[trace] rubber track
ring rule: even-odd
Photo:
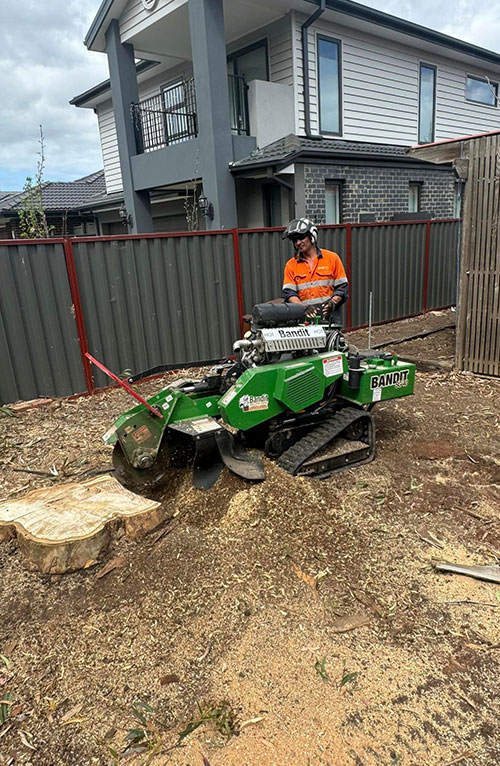
[[[315,453],[323,448],[350,425],[358,420],[369,416],[366,411],[353,408],[345,408],[326,418],[323,423],[293,445],[276,459],[276,463],[290,474],[295,475],[305,461],[311,458]]]

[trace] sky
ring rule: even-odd
[[[91,110],[77,108],[68,104],[72,98],[108,78],[106,54],[88,52],[83,44],[83,40],[100,5],[100,0],[2,0],[2,22],[0,29],[0,89],[2,106],[0,112],[0,191],[22,189],[27,176],[35,176],[38,161],[40,124],[43,128],[45,144],[45,180],[70,181],[103,168],[96,117]],[[453,36],[500,53],[500,3],[486,0],[368,0],[363,4]]]

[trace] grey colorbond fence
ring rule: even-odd
[[[104,374],[91,367],[84,354],[87,350],[115,373],[147,370],[160,365],[182,366],[215,360],[231,353],[233,340],[239,337],[242,316],[256,303],[280,297],[284,264],[292,253],[289,242],[281,240],[281,228],[93,238],[0,242],[0,352],[3,363],[0,378],[0,404],[43,396],[64,396],[93,391],[110,383]],[[368,322],[369,293],[373,293],[373,322],[383,322],[455,304],[458,221],[373,224],[350,224],[320,228],[320,246],[340,253],[349,278],[351,295],[345,314],[346,327],[362,326]]]

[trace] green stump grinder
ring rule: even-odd
[[[307,319],[302,304],[256,304],[252,314],[251,330],[234,345],[235,358],[221,362],[202,380],[180,379],[120,416],[102,439],[110,445],[114,445],[113,458],[117,478],[126,487],[139,492],[154,489],[167,482],[170,471],[192,465],[194,486],[206,490],[215,483],[224,465],[246,480],[264,480],[264,466],[258,449],[292,475],[324,478],[339,470],[371,461],[375,453],[375,430],[371,410],[376,403],[413,394],[415,365],[399,360],[394,354],[349,349],[340,327]],[[151,374],[150,370],[127,379],[129,384]]]

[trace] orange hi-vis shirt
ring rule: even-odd
[[[295,294],[305,304],[310,305],[319,304],[336,294],[346,297],[347,279],[345,270],[340,258],[337,253],[326,250],[321,250],[319,254],[310,265],[305,259],[293,257],[286,264],[284,272],[283,289],[288,298]]]

